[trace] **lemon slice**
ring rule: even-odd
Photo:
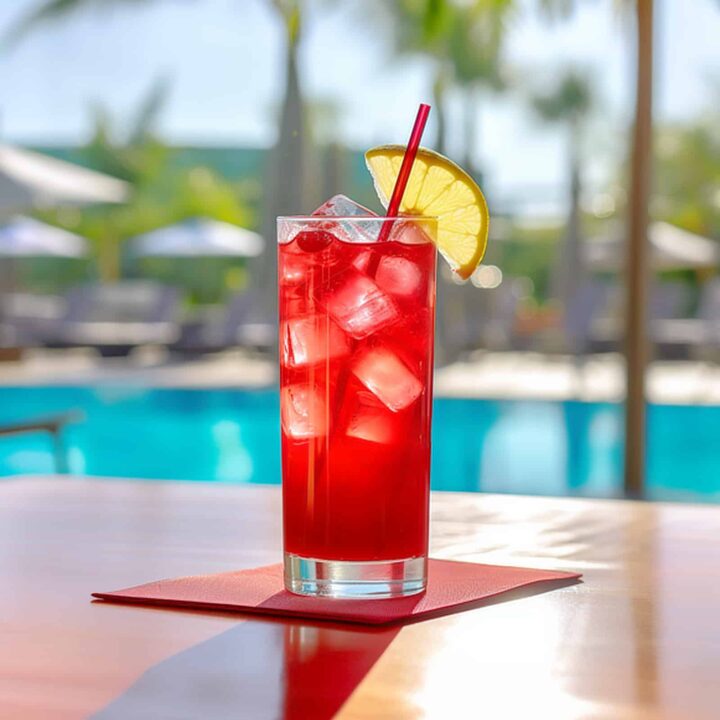
[[[437,245],[439,250],[459,276],[468,279],[483,258],[487,243],[489,220],[487,205],[481,190],[468,174],[449,159],[431,150],[419,148],[399,212],[415,215],[438,217]],[[383,205],[387,208],[398,175],[406,147],[399,145],[386,145],[373,148],[365,153],[366,164],[373,178],[376,190]]]

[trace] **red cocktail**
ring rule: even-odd
[[[377,242],[386,219],[368,215],[327,215],[304,218],[282,218],[278,220],[281,399],[285,566],[287,588],[295,592],[346,597],[377,597],[410,594],[424,589],[428,536],[428,514],[436,253],[434,220],[429,218],[395,219],[388,240]],[[355,214],[365,210],[341,197],[323,206],[328,213],[347,207]]]

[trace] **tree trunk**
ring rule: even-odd
[[[445,68],[441,65],[438,66],[433,85],[433,107],[437,130],[435,145],[436,151],[442,154],[446,154],[447,142],[447,124],[445,110],[445,95],[447,87],[447,81]]]
[[[653,0],[636,0],[637,28],[637,67],[635,120],[633,132],[626,274],[626,321],[625,338],[627,394],[626,405],[624,489],[627,495],[639,498],[643,494],[645,475],[646,434],[645,379],[648,358],[647,319],[647,304],[649,277],[647,228],[648,224],[648,205],[651,186],[652,134],[653,34]]]
[[[115,236],[106,234],[100,242],[98,250],[98,268],[100,279],[103,283],[113,283],[118,281],[120,277],[120,244]]]
[[[563,301],[563,308],[567,309],[573,301],[578,288],[583,282],[584,270],[582,252],[581,223],[581,209],[580,205],[582,188],[580,156],[580,139],[578,126],[574,124],[570,127],[568,153],[569,161],[568,166],[569,182],[568,213],[564,238],[558,249],[554,271],[554,284],[553,295]]]
[[[304,109],[299,78],[298,61],[299,34],[293,35],[288,31],[286,54],[286,82],[280,117],[277,141],[269,156],[263,198],[262,234],[266,242],[266,248],[260,258],[258,271],[253,273],[258,301],[257,309],[265,321],[277,322],[277,274],[276,219],[279,215],[299,214],[310,211],[305,202],[307,161],[305,151]]]
[[[477,143],[479,136],[479,108],[477,88],[472,85],[468,85],[465,89],[464,106],[464,168],[467,172],[478,184],[482,186],[482,174],[480,169],[475,162],[475,152]]]
[[[451,326],[452,320],[448,299],[448,295],[451,289],[447,281],[443,279],[442,269],[440,266],[437,270],[436,299],[435,348],[435,365],[441,366],[455,359],[451,350],[448,330]],[[433,85],[433,112],[436,119],[437,133],[435,143],[435,149],[442,154],[446,154],[447,142],[447,125],[445,109],[445,94],[447,87],[447,74],[444,66],[439,64]]]
[[[345,184],[344,151],[343,147],[337,142],[330,142],[323,148],[322,157],[323,162],[322,175],[322,179],[323,199],[327,199],[343,191],[347,192]]]

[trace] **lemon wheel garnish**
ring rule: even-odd
[[[438,217],[437,245],[439,250],[459,276],[468,279],[483,258],[487,244],[489,217],[486,201],[479,187],[467,173],[449,159],[431,150],[419,148],[400,208],[401,213]],[[365,153],[366,164],[373,178],[376,190],[386,209],[398,175],[406,147],[399,145],[387,145],[374,148]]]

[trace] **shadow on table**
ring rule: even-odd
[[[151,667],[126,692],[93,716],[93,720],[187,720],[198,718],[217,720],[324,720],[332,718],[379,659],[404,626],[442,616],[525,598],[581,583],[572,579],[543,582],[509,591],[495,596],[393,625],[375,626],[332,622],[292,621],[262,617],[247,619],[229,630],[177,654]],[[205,612],[167,607],[164,612]]]
[[[303,720],[332,718],[400,631],[399,627],[378,629],[341,626],[324,623],[291,623],[265,619],[245,621],[230,630],[175,655],[149,669],[125,693],[93,716],[94,720],[140,720],[208,718],[213,720],[268,719]]]

